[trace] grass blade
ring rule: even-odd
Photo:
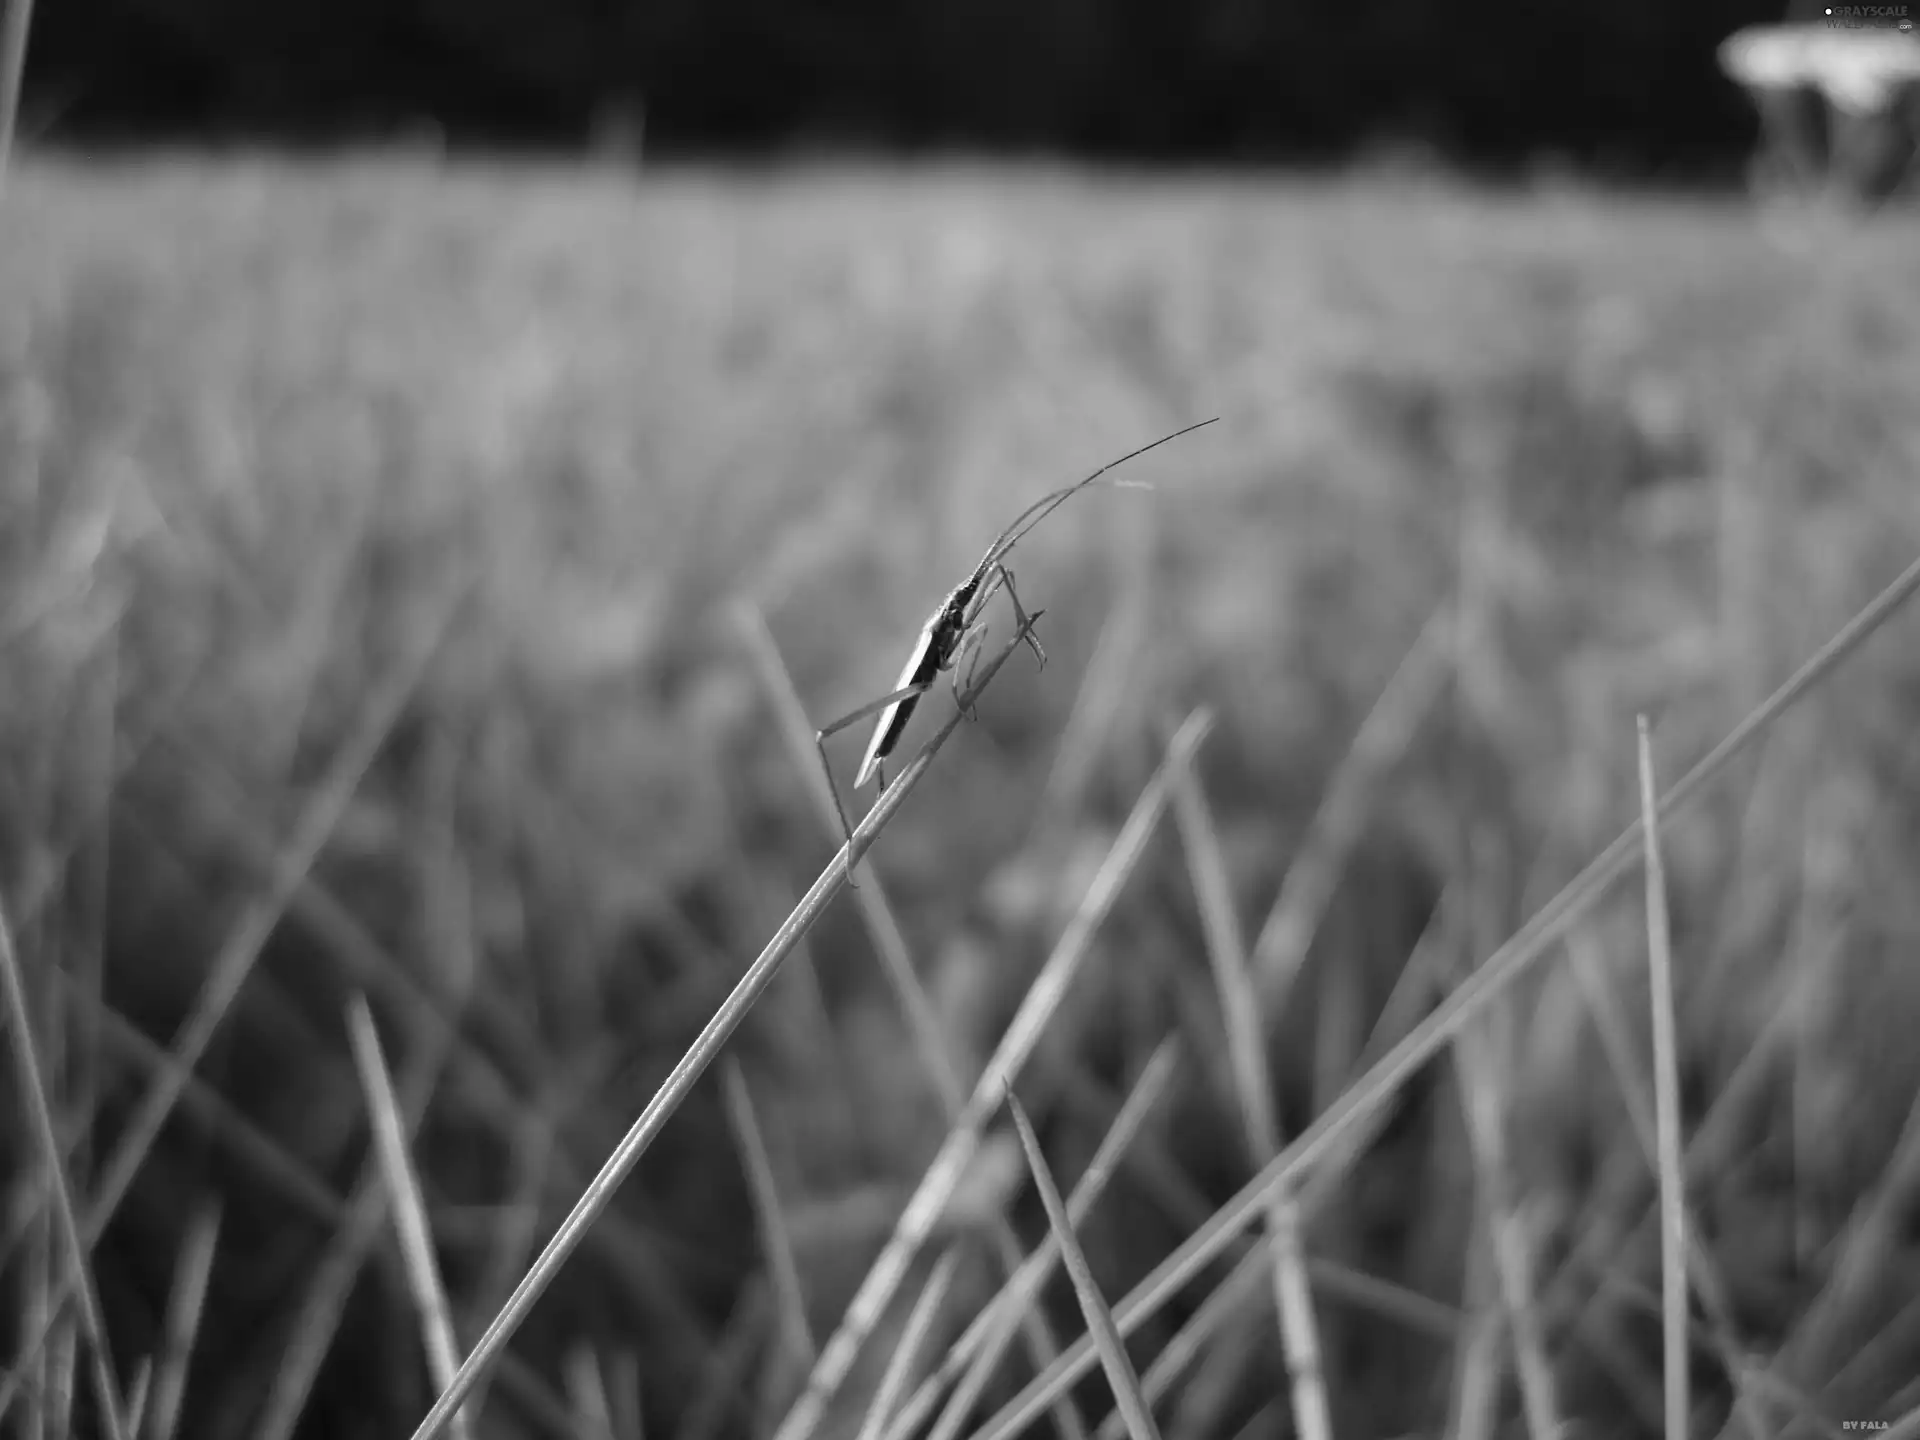
[[[116,1148],[102,1168],[80,1232],[88,1253],[107,1228],[186,1086],[187,1079],[211,1043],[292,896],[332,835],[360,780],[388,736],[471,591],[465,585],[444,603],[410,654],[365,708],[353,733],[342,746],[305,811],[291,841],[281,848],[268,893],[246,909],[212,964],[193,1009],[172,1043],[173,1064],[159,1073],[126,1124]],[[56,1292],[51,1315],[56,1320],[75,1291],[71,1283]],[[47,1339],[52,1323],[23,1348],[22,1366]],[[12,1386],[0,1380],[0,1414],[11,1398]]]
[[[959,1121],[967,1096],[949,1037],[913,963],[905,938],[874,867],[862,864],[853,897],[914,1040],[913,1051],[920,1059],[950,1123]],[[764,620],[756,608],[744,602],[736,608],[733,621],[760,675],[797,772],[801,776],[824,834],[830,841],[841,837],[841,812],[827,775],[821,769],[812,725]],[[1059,1345],[1043,1315],[1031,1309],[1023,1315],[1022,1330],[1037,1373],[1058,1358]],[[1023,1261],[1020,1241],[1003,1217],[996,1214],[986,1223],[996,1258],[1006,1275],[1017,1273]],[[1054,1420],[1064,1440],[1085,1440],[1071,1404],[1055,1406]]]
[[[368,1155],[339,1226],[318,1262],[293,1325],[286,1355],[272,1381],[264,1411],[253,1433],[263,1440],[290,1440],[297,1431],[320,1370],[332,1345],[349,1297],[379,1233],[391,1198],[380,1156],[376,1153]],[[442,1029],[427,1036],[408,1063],[403,1092],[397,1103],[403,1144],[419,1129],[455,1044],[451,1029]]]
[[[458,1368],[459,1354],[449,1303],[437,1260],[419,1182],[410,1157],[405,1122],[365,996],[356,993],[349,1005],[347,1015],[349,1039],[372,1121],[378,1160],[389,1196],[409,1284],[419,1315],[430,1374],[437,1387],[445,1388]],[[462,1440],[471,1435],[471,1426],[464,1412],[453,1421],[453,1432]]]
[[[581,1138],[601,1132],[584,1124],[585,1113],[553,1096],[527,1098],[515,1076],[543,1068],[547,1053],[520,1016],[487,986],[477,986],[463,998],[464,1013],[506,1053],[504,1061],[493,1045],[460,1043],[448,1057],[450,1081],[471,1091],[476,1106],[529,1130],[552,1129],[538,1177],[544,1186],[571,1197],[592,1175],[578,1153],[588,1143],[603,1155],[605,1141]],[[310,870],[301,875],[288,908],[347,982],[416,1026],[446,1023],[454,1009],[445,985],[428,983],[379,940],[319,876]],[[703,1328],[671,1284],[651,1237],[617,1213],[609,1213],[591,1236],[595,1248],[655,1323],[660,1362],[675,1365],[694,1365],[702,1353]],[[169,747],[165,760],[191,778],[212,819],[230,835],[237,861],[274,846],[271,828],[248,813],[244,788],[207,757],[177,745]],[[521,1267],[516,1264],[499,1294],[509,1293]],[[576,1087],[589,1083],[581,1074],[561,1082]]]
[[[1641,825],[1632,823],[1526,924],[1361,1077],[1282,1153],[1149,1275],[1114,1310],[1122,1331],[1144,1322],[1262,1215],[1266,1194],[1332,1154],[1344,1133],[1383,1107],[1400,1086],[1536,962],[1556,948],[1576,921],[1635,868]],[[1655,812],[1661,819],[1673,819],[1698,801],[1708,784],[1920,590],[1920,562],[1918,558],[1684,775],[1660,800]],[[1094,1357],[1085,1342],[1074,1346],[1052,1372],[1036,1378],[981,1431],[983,1440],[1006,1440],[1052,1397],[1088,1371]]]
[[[766,1284],[757,1276],[751,1276],[736,1302],[717,1343],[706,1358],[703,1375],[676,1435],[676,1440],[712,1440],[727,1420],[737,1415],[745,1418],[748,1406],[747,1379],[760,1342],[762,1328],[771,1322],[771,1303]]]
[[[956,1245],[948,1248],[939,1258],[903,1329],[902,1335],[885,1369],[858,1435],[858,1440],[879,1440],[897,1407],[930,1331],[940,1313],[958,1269],[962,1249]]]
[[[4,183],[5,175],[11,164],[33,8],[32,0],[6,0],[4,28],[0,28],[0,184]]]
[[[1071,1278],[1094,1343],[1132,1440],[1159,1440],[1159,1434],[1124,1343],[1075,1234],[1066,1206],[1054,1181],[1030,1121],[1017,1100],[1009,1094],[1007,1102],[1067,1270]]]
[[[1270,1013],[1279,1007],[1306,957],[1310,943],[1336,891],[1345,861],[1364,830],[1382,777],[1404,753],[1440,695],[1453,663],[1447,611],[1443,606],[1432,615],[1371,706],[1306,831],[1305,838],[1252,945],[1247,961],[1264,1004]]]
[[[811,1435],[905,1277],[912,1260],[934,1230],[950,1192],[978,1146],[979,1136],[1037,1045],[1087,952],[1094,934],[1141,855],[1165,805],[1172,780],[1188,763],[1212,722],[1198,710],[1184,722],[1169,745],[1164,763],[1142,792],[1077,911],[1028,992],[976,1086],[973,1095],[901,1215],[895,1231],[850,1304],[838,1330],[829,1339],[807,1387],[777,1431],[774,1440],[800,1440]]]
[[[1662,1243],[1661,1250],[1664,1347],[1666,1435],[1681,1438],[1689,1433],[1689,1391],[1684,1172],[1680,1131],[1678,1067],[1665,873],[1659,838],[1657,792],[1649,725],[1644,713],[1637,718],[1637,746],[1644,855],[1655,1083],[1655,1100]]]
[[[1605,982],[1595,940],[1588,934],[1575,934],[1568,943],[1572,974],[1584,993],[1609,1069],[1622,1095],[1633,1137],[1650,1172],[1659,1173],[1658,1143],[1653,1108],[1642,1087],[1626,1017]],[[1727,1285],[1717,1263],[1690,1228],[1686,1252],[1688,1276],[1710,1325],[1709,1333],[1733,1391],[1741,1419],[1751,1435],[1765,1437],[1771,1433],[1755,1394],[1757,1375],[1740,1350]],[[1791,1367],[1793,1337],[1791,1333],[1776,1353],[1776,1363]],[[1819,1317],[1819,1299],[1811,1303],[1802,1322]],[[1908,1132],[1920,1137],[1920,1112]]]
[[[1217,831],[1198,779],[1189,770],[1176,785],[1174,802],[1200,912],[1204,939],[1214,974],[1250,1160],[1255,1167],[1268,1163],[1280,1149],[1280,1131],[1265,1048],[1266,1021],[1251,974]],[[1323,1371],[1320,1342],[1303,1255],[1301,1216],[1290,1187],[1277,1187],[1268,1198],[1265,1217],[1282,1351],[1290,1380],[1295,1427],[1302,1440],[1330,1440],[1332,1427]]]
[[[962,706],[947,720],[881,796],[851,837],[788,916],[611,1154],[419,1426],[412,1440],[429,1440],[440,1433],[465,1396],[497,1360],[506,1343],[657,1136],[770,983],[789,954],[846,882],[852,869],[917,786],[965,713]],[[984,666],[967,699],[978,697],[1026,636],[1023,627]]]
[[[183,1243],[164,1319],[161,1350],[151,1389],[145,1433],[151,1440],[172,1440],[182,1408],[190,1362],[206,1296],[220,1228],[221,1211],[217,1202],[206,1202],[196,1209]]]
[[[1476,1188],[1481,1231],[1474,1260],[1477,1271],[1490,1261],[1491,1280],[1485,1303],[1473,1303],[1473,1340],[1464,1351],[1458,1387],[1461,1435],[1476,1434],[1478,1396],[1490,1407],[1498,1391],[1497,1343],[1503,1324],[1512,1346],[1524,1417],[1531,1440],[1549,1440],[1560,1432],[1555,1385],[1540,1331],[1533,1256],[1509,1152],[1508,1135],[1513,1046],[1510,1007],[1502,1006],[1458,1034],[1451,1045],[1461,1111]],[[1460,935],[1460,958],[1464,967],[1491,938],[1479,922],[1488,908],[1473,882],[1490,868],[1483,861],[1490,837],[1469,825],[1463,827],[1461,864],[1465,897],[1451,918]],[[1476,1272],[1472,1289],[1487,1276]]]
[[[760,1233],[764,1262],[768,1270],[780,1330],[790,1358],[801,1368],[810,1367],[816,1351],[807,1317],[805,1299],[791,1241],[781,1213],[780,1199],[771,1163],[752,1109],[752,1099],[737,1061],[729,1058],[721,1075],[726,1110],[741,1156]]]
[[[967,1367],[928,1440],[954,1440],[1005,1352],[1018,1316],[1030,1310],[1061,1254],[1058,1238],[1050,1234],[991,1304],[984,1308],[928,1382],[903,1410],[888,1440],[902,1440],[906,1432],[916,1427],[940,1389],[963,1365]],[[1179,1056],[1179,1041],[1171,1036],[1153,1051],[1068,1199],[1068,1215],[1075,1226],[1083,1224],[1141,1127],[1169,1089]]]
[[[1149,1406],[1162,1401],[1223,1328],[1256,1308],[1264,1288],[1272,1283],[1275,1266],[1270,1240],[1253,1245],[1237,1265],[1200,1304],[1153,1358],[1143,1378],[1142,1389]],[[1125,1417],[1116,1411],[1101,1425],[1098,1440],[1125,1440]]]
[[[79,1296],[81,1325],[91,1352],[90,1372],[102,1426],[110,1440],[123,1437],[120,1403],[98,1297],[89,1268],[89,1252],[75,1214],[73,1198],[34,1043],[30,1010],[6,914],[0,909],[0,989],[15,1032],[13,1047],[17,1077],[27,1113],[42,1155],[56,1223],[67,1258],[67,1290]],[[20,1369],[27,1363],[24,1358],[15,1362]]]
[[[597,1355],[586,1341],[578,1341],[569,1350],[565,1359],[566,1387],[571,1399],[577,1440],[616,1440],[611,1407]]]

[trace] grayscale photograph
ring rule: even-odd
[[[0,0],[0,1438],[51,1440],[1816,1440],[1920,1435],[1920,359],[1920,1],[1438,5],[1434,0],[337,0]]]

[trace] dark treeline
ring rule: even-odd
[[[1450,7],[1423,0],[659,0],[332,0],[324,5],[236,0],[65,0],[40,6],[29,67],[28,126],[46,138],[366,140],[429,124],[454,144],[580,145],[612,116],[643,117],[649,150],[763,152],[816,141],[907,148],[1040,149],[1139,159],[1338,158],[1370,145],[1421,142],[1461,160],[1500,164],[1549,153],[1586,165],[1648,174],[1722,162],[1745,146],[1753,123],[1741,98],[1714,69],[1714,45],[1738,24],[1778,17],[1778,7],[1745,0],[1590,0],[1586,3],[1492,0]]]

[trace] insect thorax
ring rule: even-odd
[[[978,584],[970,579],[950,592],[936,613],[934,627],[933,646],[939,668],[943,670],[948,667],[967,625],[967,611]]]

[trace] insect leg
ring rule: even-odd
[[[1015,613],[1016,621],[1022,628],[1024,640],[1036,658],[1038,667],[1043,668],[1046,662],[1045,652],[1038,642],[1034,627],[1040,611],[1030,616],[1023,608],[1014,587],[1012,574],[1003,566],[996,566],[996,579],[999,584],[1003,584]]]
[[[861,706],[816,730],[816,747],[846,842],[851,847],[853,838],[852,827],[835,782],[825,743],[827,739],[854,724],[899,702],[923,693],[924,687],[909,685]],[[849,885],[855,884],[849,872]]]
[[[965,690],[971,693],[973,677],[989,627],[983,621],[972,625],[964,632],[947,666],[954,700],[969,720],[977,721],[977,708],[969,708],[964,704],[959,663],[962,656],[971,653],[965,681]]]
[[[1032,635],[1030,620],[1022,608],[1011,586],[1012,575],[1003,566],[996,564],[987,572],[985,581],[976,594],[964,617],[965,626],[971,628],[979,624],[993,595],[1004,586],[1008,591],[1016,616],[1017,623],[1023,628],[1022,640],[1032,648],[1038,646]],[[1034,648],[1037,659],[1044,665],[1044,651]]]
[[[818,736],[823,741],[858,722],[904,700],[924,694],[927,687],[921,683],[902,687],[877,699],[867,702],[816,731]]]
[[[839,793],[825,745],[827,731],[816,731],[816,747],[822,769],[837,816],[842,826],[846,843],[850,847],[852,843],[852,826]],[[853,882],[849,874],[849,884]]]
[[[995,565],[986,575],[984,584],[977,591],[965,615],[966,623],[972,624],[983,614],[992,596],[1004,582],[1000,566]]]
[[[977,649],[971,658],[963,685],[965,693],[970,695],[974,687],[974,676],[983,650]],[[1024,633],[1021,638],[1028,639],[1037,623],[1046,613],[1043,608],[1024,615],[1021,622]],[[983,624],[979,627],[983,636],[987,631],[988,627]],[[956,690],[956,703],[962,696]]]

